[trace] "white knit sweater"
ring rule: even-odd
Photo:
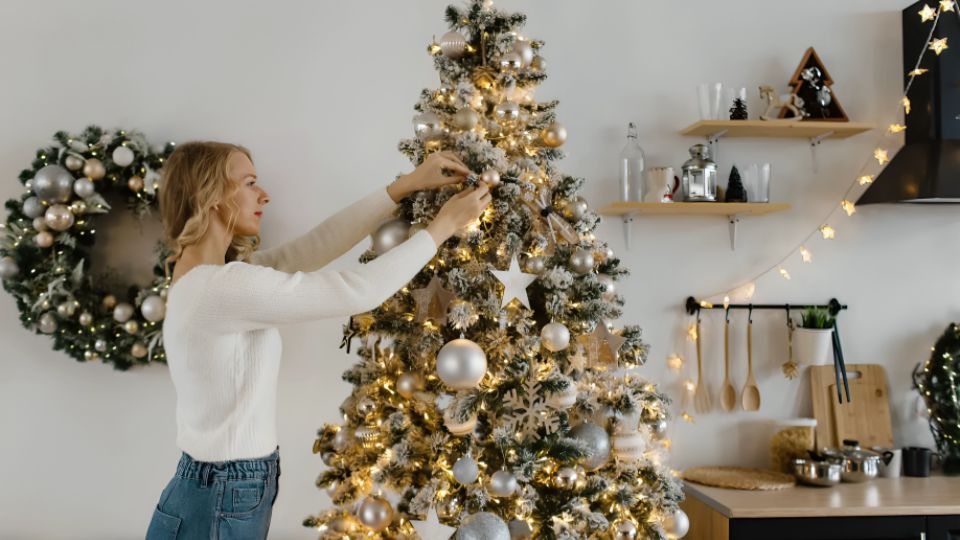
[[[204,264],[193,267],[168,289],[166,315],[163,324],[163,341],[169,369],[176,392],[177,447],[200,461],[222,461],[266,456],[276,449],[276,391],[282,348],[278,325],[346,316],[374,309],[405,285],[436,255],[437,245],[430,232],[423,230],[370,262],[345,270],[320,269],[372,233],[397,208],[386,189],[382,187],[333,215],[302,236],[280,246],[251,254],[247,262],[233,261],[226,264]]]

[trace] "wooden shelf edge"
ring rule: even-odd
[[[614,216],[631,214],[644,215],[717,215],[721,216],[740,215],[761,215],[788,210],[792,206],[788,203],[736,203],[714,202],[682,202],[664,203],[632,202],[618,201],[609,204],[600,209],[600,214]]]
[[[742,137],[807,138],[814,138],[832,132],[829,136],[823,138],[838,139],[846,138],[875,129],[873,124],[858,122],[828,121],[752,120],[702,120],[694,123],[681,130],[680,134],[686,136],[694,136],[709,137],[722,133],[724,137]]]

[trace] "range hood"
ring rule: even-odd
[[[938,56],[931,50],[926,50],[921,67],[930,70],[915,78],[909,92],[911,111],[906,116],[905,144],[858,200],[857,205],[881,203],[960,203],[960,59],[956,50],[948,49]],[[919,1],[902,11],[904,73],[907,81],[921,52],[928,44],[927,40],[932,22],[923,23],[917,13],[924,7],[924,1]],[[941,14],[933,39],[947,37],[960,41],[960,18],[956,12],[946,11]]]

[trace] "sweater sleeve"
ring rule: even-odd
[[[343,270],[320,269],[313,271],[288,273],[271,268],[235,261],[226,264],[213,273],[199,294],[193,313],[197,326],[218,333],[234,333],[326,318],[347,316],[371,310],[380,305],[413,279],[416,275],[436,254],[437,246],[429,231],[421,230],[406,241],[365,264]]]
[[[372,233],[378,225],[388,218],[394,211],[397,205],[390,196],[385,187],[379,187],[374,191],[329,217],[301,236],[283,244],[269,249],[255,251],[246,260],[251,264],[270,267],[280,271],[292,273],[298,271],[308,272],[321,268],[348,251],[361,240]]]

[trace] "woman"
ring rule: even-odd
[[[242,146],[217,142],[189,142],[178,147],[165,162],[159,196],[161,217],[174,266],[163,327],[164,346],[177,397],[177,446],[183,451],[174,476],[163,490],[147,530],[147,539],[262,539],[267,535],[281,471],[275,423],[277,377],[281,353],[279,325],[361,313],[377,307],[404,286],[431,260],[439,246],[459,229],[478,219],[491,198],[486,186],[461,191],[446,202],[430,225],[370,262],[345,270],[322,269],[371,233],[379,223],[392,215],[398,202],[409,193],[462,181],[471,172],[452,152],[433,153],[411,173],[378,188],[293,241],[265,251],[256,251],[263,208],[270,198],[259,185],[249,151]]]

